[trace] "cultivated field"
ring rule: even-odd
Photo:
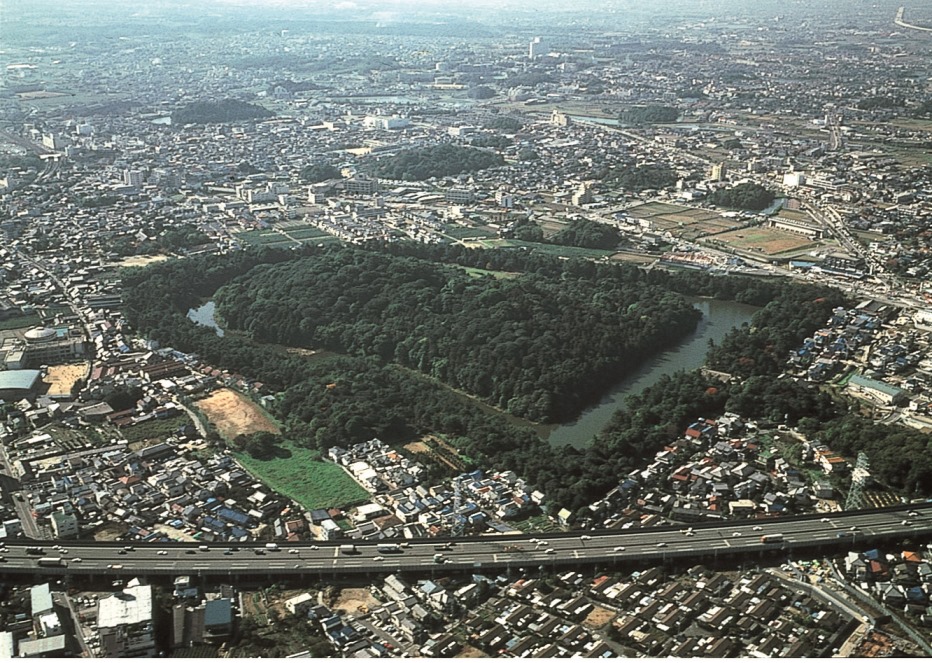
[[[276,433],[280,432],[277,426],[265,413],[261,408],[246,397],[230,389],[222,389],[197,402],[197,407],[204,412],[210,422],[215,426],[222,437],[231,440],[241,434],[248,434],[264,431]]]
[[[709,210],[679,206],[665,203],[653,202],[637,206],[627,211],[633,217],[649,221],[652,231],[669,232],[680,239],[693,240],[699,237],[722,232],[736,227],[742,223],[739,219],[724,218],[720,213]]]
[[[774,228],[755,227],[742,229],[716,235],[714,239],[740,251],[758,252],[770,256],[801,249],[816,244],[812,239],[802,235]]]

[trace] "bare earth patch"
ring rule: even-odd
[[[46,369],[46,375],[43,379],[43,382],[49,385],[48,394],[69,394],[72,388],[76,382],[84,377],[87,371],[87,362],[80,363],[50,366]]]
[[[608,624],[618,613],[596,605],[583,622],[584,626],[594,629],[598,629]]]
[[[105,523],[95,531],[93,536],[95,541],[115,541],[126,532],[126,528],[116,523]]]
[[[422,454],[429,453],[430,449],[424,442],[419,441],[404,445],[404,449],[412,453],[417,454]]]
[[[152,529],[164,533],[172,539],[174,540],[181,541],[193,542],[197,540],[192,536],[180,530],[168,525],[160,524],[155,524]]]
[[[121,267],[142,267],[150,264],[167,260],[169,256],[163,255],[157,255],[153,256],[139,256],[127,258],[118,263]]]
[[[487,658],[487,655],[482,651],[470,645],[466,644],[463,648],[454,658]]]
[[[332,609],[337,610],[343,610],[347,614],[367,614],[374,608],[380,605],[373,597],[367,589],[357,588],[346,588],[341,590],[339,595],[333,604]]]
[[[231,440],[241,434],[248,434],[264,431],[279,433],[279,429],[268,417],[261,408],[246,397],[230,389],[222,389],[197,402],[197,407],[205,413],[211,423],[216,426],[222,437]]]

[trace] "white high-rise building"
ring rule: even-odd
[[[125,185],[137,188],[141,188],[143,184],[143,173],[139,170],[134,170],[126,169],[123,174],[123,180]]]
[[[533,60],[545,54],[547,51],[546,45],[543,37],[537,36],[529,43],[529,51],[528,55],[529,59]]]

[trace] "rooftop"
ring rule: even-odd
[[[106,598],[100,600],[98,623],[99,628],[111,628],[123,625],[136,624],[152,619],[152,587],[148,585],[128,587]]]

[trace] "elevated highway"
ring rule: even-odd
[[[904,18],[905,11],[905,7],[900,7],[897,12],[894,21],[895,25],[905,28],[913,30],[932,33],[932,27],[919,26],[906,22]]]
[[[291,577],[337,578],[405,572],[425,574],[551,569],[579,566],[623,566],[710,562],[720,560],[753,561],[769,555],[829,554],[909,539],[916,546],[932,541],[932,503],[852,512],[686,526],[535,535],[483,536],[452,539],[421,539],[406,541],[398,552],[379,552],[377,542],[355,543],[356,554],[342,553],[339,542],[279,543],[278,550],[267,550],[265,544],[189,543],[133,544],[126,549],[123,542],[86,542],[24,541],[8,542],[1,552],[0,573],[4,578],[65,576],[112,580],[137,576],[153,581],[183,575],[246,580],[281,579]]]

